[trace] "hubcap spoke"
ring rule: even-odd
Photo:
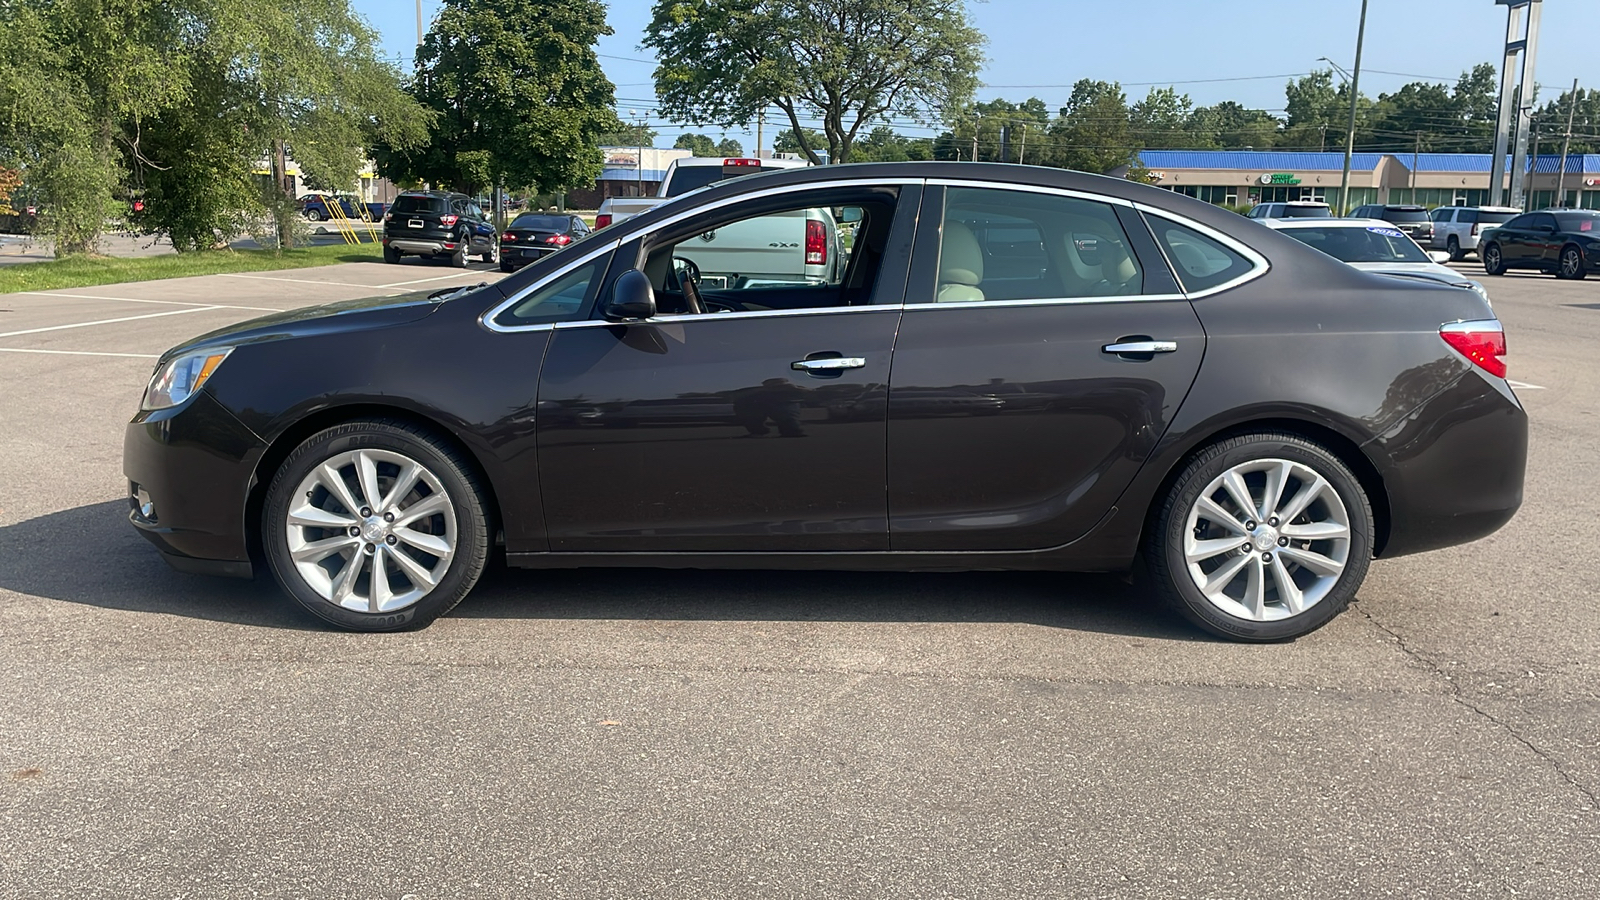
[[[420,587],[431,588],[438,582],[435,574],[405,553],[396,552],[390,554],[390,558],[401,568],[414,585]]]
[[[1280,555],[1275,554],[1272,559],[1271,571],[1279,598],[1290,615],[1298,614],[1304,610],[1304,596],[1285,566]]]
[[[1290,522],[1304,512],[1328,486],[1328,482],[1317,474],[1312,481],[1302,485],[1298,492],[1278,514],[1281,522]]]
[[[1326,556],[1314,552],[1293,547],[1285,547],[1280,549],[1280,555],[1290,561],[1298,564],[1317,574],[1325,576],[1336,576],[1344,570],[1343,564]]]
[[[376,462],[370,453],[363,451],[358,451],[356,457],[356,467],[358,479],[366,506],[376,512],[379,508],[383,498],[379,490]]]
[[[328,463],[324,463],[318,470],[317,482],[327,489],[347,511],[352,516],[357,515],[361,505],[351,493],[340,472]]]
[[[383,610],[384,605],[392,599],[393,594],[388,582],[385,560],[388,552],[386,547],[378,544],[373,555],[371,585],[369,600],[369,612],[379,612]]]
[[[1231,470],[1224,476],[1223,485],[1230,498],[1240,509],[1242,514],[1249,516],[1255,516],[1256,506],[1250,495],[1248,488],[1237,470]]]
[[[1217,569],[1203,585],[1203,591],[1208,595],[1215,595],[1224,587],[1233,580],[1242,568],[1256,558],[1253,554],[1248,554],[1237,557]]]
[[[1264,564],[1259,556],[1252,554],[1248,558],[1249,562],[1246,573],[1246,583],[1243,604],[1250,617],[1257,620],[1264,618],[1265,612],[1265,581]]]
[[[359,546],[359,540],[347,535],[333,537],[308,543],[301,547],[292,551],[291,555],[296,561],[314,563],[321,561],[345,548]]]
[[[1332,521],[1324,521],[1295,525],[1287,525],[1280,527],[1280,531],[1285,537],[1304,540],[1325,540],[1345,538],[1349,538],[1350,532],[1348,527],[1340,523]]]
[[[1190,540],[1186,553],[1187,562],[1194,563],[1213,558],[1222,554],[1238,550],[1242,544],[1237,537],[1202,540]]]
[[[1266,481],[1259,513],[1259,520],[1264,521],[1272,516],[1280,503],[1283,491],[1289,479],[1292,469],[1291,463],[1279,459],[1266,473]]]
[[[337,604],[342,605],[351,597],[367,556],[357,547],[352,553],[345,565],[336,578],[333,586],[332,599]]]
[[[1238,535],[1242,536],[1248,534],[1237,517],[1224,509],[1208,496],[1202,495],[1197,504],[1197,509],[1201,517]]]
[[[413,490],[422,474],[422,466],[413,463],[404,467],[392,486],[387,496],[382,499],[379,507],[373,507],[378,512],[386,512],[391,510]]]
[[[400,512],[392,527],[398,532],[406,526],[420,519],[448,510],[450,506],[448,499],[441,493],[436,493],[424,498],[412,506]]]
[[[358,524],[357,519],[304,503],[290,510],[289,515],[289,523],[296,526],[344,529]]]
[[[448,557],[451,552],[451,545],[443,539],[437,536],[420,532],[410,528],[397,528],[392,532],[397,539],[403,542],[442,559]]]

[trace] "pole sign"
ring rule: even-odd
[[[1264,185],[1298,185],[1302,181],[1292,173],[1263,173],[1259,179],[1260,183]]]

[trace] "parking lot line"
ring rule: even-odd
[[[481,275],[482,272],[475,270],[464,270],[447,275],[421,279],[385,284],[376,285],[377,288],[390,288],[423,283],[470,275]]]
[[[281,309],[264,307],[210,304],[164,300],[130,298],[70,293],[31,291],[23,291],[16,293],[35,296],[57,297],[154,304],[176,305],[183,306],[273,312],[281,312]]]
[[[334,281],[325,281],[240,273],[218,273],[223,277],[237,278],[277,282],[283,282],[324,286],[363,288],[368,288],[373,286],[357,283]]]
[[[0,352],[7,352],[37,354],[90,356],[153,359],[159,359],[159,354],[118,353],[112,352],[59,350],[44,349],[0,348]]]
[[[45,327],[0,333],[0,338],[108,324],[222,309],[225,307],[211,306],[200,307],[166,311],[137,316],[133,316]]]

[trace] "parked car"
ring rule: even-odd
[[[1488,301],[1488,295],[1483,285],[1442,264],[1449,256],[1442,251],[1425,251],[1414,241],[1390,222],[1374,219],[1349,219],[1303,220],[1271,220],[1265,224],[1333,257],[1362,270],[1403,277],[1422,278],[1474,291]]]
[[[1370,204],[1356,207],[1350,214],[1349,218],[1364,219],[1375,219],[1387,221],[1422,246],[1426,246],[1432,243],[1434,232],[1434,225],[1426,207],[1418,205],[1394,204]]]
[[[477,289],[366,300],[276,314],[191,339],[161,356],[125,440],[131,523],[179,569],[242,575],[268,570],[306,611],[344,628],[377,632],[424,625],[466,597],[493,552],[517,567],[645,566],[662,568],[1130,570],[1197,626],[1233,640],[1274,641],[1309,633],[1343,610],[1372,561],[1476,540],[1508,522],[1522,500],[1528,419],[1505,378],[1505,334],[1486,302],[1469,290],[1366,273],[1217,207],[1142,184],[1063,170],[979,163],[924,162],[827,167],[732,180],[670,203]],[[673,262],[710,232],[766,215],[819,208],[861,211],[845,269],[822,283],[710,287]]]
[[[1467,253],[1477,252],[1482,235],[1495,226],[1505,223],[1522,212],[1516,208],[1483,206],[1477,207],[1450,206],[1436,208],[1430,214],[1433,224],[1433,236],[1430,248],[1448,252],[1450,261],[1458,261],[1464,259]]]
[[[365,202],[355,195],[336,195],[325,192],[308,192],[299,198],[301,214],[310,221],[315,222],[341,218],[351,220],[380,221],[387,210],[386,204]]]
[[[565,214],[527,213],[514,219],[500,237],[500,269],[509,272],[563,248],[589,235],[591,230],[581,217]]]
[[[1250,209],[1247,217],[1255,219],[1299,218],[1328,218],[1333,216],[1327,203],[1320,201],[1290,201],[1288,202],[1270,202],[1257,204]]]
[[[595,227],[599,229],[625,221],[670,199],[723,180],[770,171],[809,166],[807,161],[790,159],[732,158],[692,157],[672,160],[655,195],[651,197],[610,197],[603,201],[597,213]]]
[[[416,254],[430,259],[445,255],[455,267],[465,267],[470,256],[477,255],[490,264],[500,260],[498,232],[483,210],[465,195],[451,192],[414,190],[401,193],[383,219],[384,260],[389,263],[398,263],[405,254]]]
[[[1487,274],[1500,275],[1511,269],[1533,269],[1553,274],[1562,279],[1581,279],[1591,272],[1600,272],[1600,211],[1555,209],[1532,212],[1519,215],[1496,227],[1483,238],[1481,257]]]

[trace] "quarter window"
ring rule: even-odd
[[[1148,216],[1147,220],[1172,264],[1185,291],[1195,293],[1221,286],[1248,273],[1253,264],[1242,255],[1215,240],[1160,216]]]
[[[960,302],[1042,300],[1137,295],[1144,290],[1144,275],[1112,206],[1101,202],[1049,194],[996,189],[954,187],[947,189],[934,297],[908,298],[908,302]]]
[[[608,256],[604,255],[599,259],[578,267],[548,282],[500,312],[494,319],[495,324],[506,327],[545,324],[575,319],[586,310],[597,285],[602,267]]]

